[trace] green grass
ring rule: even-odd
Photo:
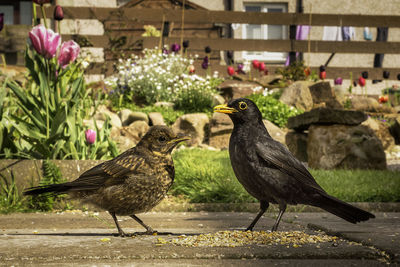
[[[232,170],[229,158],[228,151],[213,151],[201,149],[184,149],[176,151],[173,155],[176,175],[174,184],[169,193],[178,197],[178,199],[195,203],[237,203],[256,202],[258,201],[249,195],[237,180]],[[311,170],[312,174],[320,185],[330,194],[346,202],[400,202],[400,172],[369,170]],[[22,197],[16,186],[15,179],[13,175],[10,183],[0,174],[0,214],[4,213],[30,211],[38,210],[29,205],[29,198]],[[69,208],[62,204],[61,208]]]
[[[231,167],[229,158],[228,151],[213,151],[198,149],[186,149],[176,151],[173,156],[175,164],[176,175],[174,184],[170,192],[176,196],[183,196],[189,201],[195,203],[207,202],[234,203],[253,202],[256,200],[249,195],[237,180]],[[400,202],[400,172],[373,170],[310,170],[318,183],[330,194],[346,202]]]
[[[248,194],[237,180],[233,172],[227,152],[213,151],[198,149],[183,149],[175,152],[173,156],[175,167],[175,181],[171,191],[173,195],[178,196],[182,195],[191,202],[198,203],[232,203],[255,202],[256,200]]]

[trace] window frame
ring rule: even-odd
[[[288,53],[286,52],[278,52],[256,51],[242,51],[242,58],[245,60],[259,60],[264,61],[270,63],[285,63]],[[246,7],[251,6],[256,6],[261,8],[261,12],[268,12],[268,9],[281,8],[283,12],[288,12],[288,7],[287,3],[255,2],[249,2],[247,3],[243,3],[243,11],[246,11]],[[261,40],[268,40],[268,24],[260,24],[261,28],[262,38]],[[288,27],[282,24],[282,40],[288,39]],[[247,38],[247,26],[250,24],[242,24],[242,39],[251,40]],[[254,25],[259,25],[258,23]]]

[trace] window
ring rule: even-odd
[[[288,32],[287,30],[287,26],[281,25],[267,25],[243,24],[243,39],[257,39],[272,40],[287,39]],[[288,53],[277,52],[257,51],[244,51],[243,54],[243,58],[247,60],[252,60],[254,59],[266,61],[272,63],[281,63],[285,61]],[[273,3],[264,4],[260,3],[250,3],[248,4],[244,4],[244,10],[247,12],[271,12],[280,13],[287,12],[287,4]]]
[[[26,1],[6,0],[2,0],[0,3],[0,13],[4,13],[5,15],[4,24],[8,25],[17,24],[24,24],[31,25],[32,23],[32,1]]]

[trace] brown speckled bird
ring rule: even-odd
[[[136,214],[148,211],[158,204],[165,196],[172,184],[174,179],[174,166],[171,153],[174,148],[179,142],[190,139],[186,137],[179,137],[169,128],[165,126],[152,126],[136,146],[126,151],[117,157],[113,159],[100,164],[85,172],[77,179],[71,182],[35,187],[27,189],[24,193],[26,195],[34,195],[46,193],[57,194],[67,193],[73,197],[80,199],[87,203],[93,204],[98,207],[107,210],[113,218],[120,236],[126,236],[119,224],[117,220],[116,215],[130,216],[134,219],[146,229],[146,234],[151,234],[155,232],[151,227],[147,225],[134,214]]]

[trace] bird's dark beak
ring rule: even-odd
[[[190,140],[191,138],[187,136],[177,136],[177,137],[169,141],[168,144],[174,143],[176,144],[180,142]]]
[[[224,113],[227,114],[231,114],[239,111],[235,109],[227,106],[226,104],[223,105],[219,105],[214,107],[214,112]]]

